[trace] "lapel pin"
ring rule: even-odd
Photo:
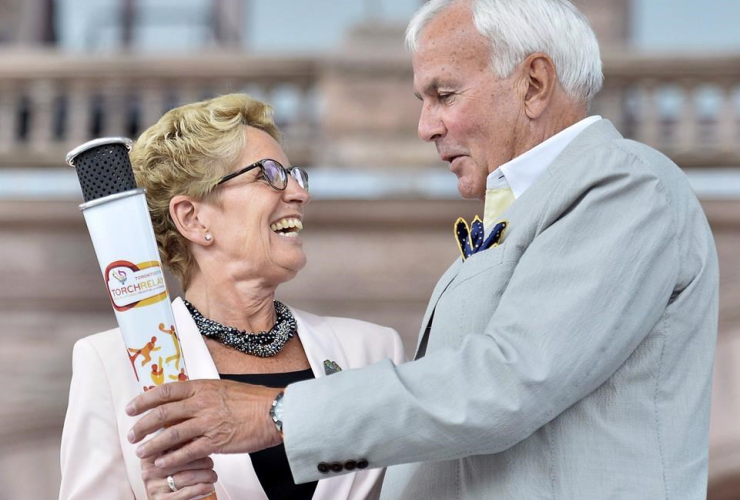
[[[342,368],[335,362],[327,359],[323,362],[325,374],[328,375],[342,371]]]

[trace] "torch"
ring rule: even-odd
[[[85,202],[80,207],[88,228],[115,316],[121,332],[134,376],[141,391],[146,391],[165,383],[189,379],[181,348],[145,196],[145,189],[137,188],[129,156],[133,142],[128,138],[114,137],[92,140],[67,153],[66,162],[76,170]],[[215,493],[201,498],[216,500]]]

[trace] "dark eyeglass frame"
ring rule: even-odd
[[[293,177],[301,188],[308,192],[309,188],[308,179],[308,173],[303,169],[299,167],[291,167],[286,169],[281,163],[276,160],[269,158],[264,158],[235,172],[225,175],[217,182],[216,186],[220,185],[227,181],[254,169],[259,168],[270,186],[274,189],[279,191],[286,190],[288,183],[288,175]],[[282,187],[276,186],[268,175],[264,165],[267,161],[273,162],[278,168],[283,185]]]

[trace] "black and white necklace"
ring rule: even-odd
[[[294,337],[297,330],[297,325],[295,319],[287,306],[275,299],[274,303],[277,319],[276,324],[268,331],[263,331],[256,333],[247,332],[233,327],[226,326],[205,317],[191,304],[187,301],[184,302],[192,316],[201,334],[232,348],[244,353],[264,358],[276,356],[283,348],[289,339]]]

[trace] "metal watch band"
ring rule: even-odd
[[[283,431],[283,402],[284,392],[280,392],[275,398],[272,403],[269,411],[270,417],[275,424],[282,437]]]

